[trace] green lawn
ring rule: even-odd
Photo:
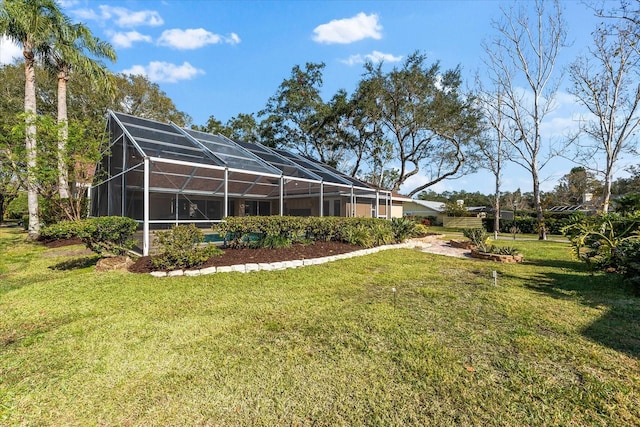
[[[0,229],[0,425],[518,425],[640,425],[640,300],[614,276],[588,273],[571,258],[568,243],[517,241],[527,260],[523,265],[507,265],[432,255],[410,250],[394,250],[295,270],[158,279],[125,273],[94,273],[94,257],[68,257],[71,248],[48,249],[24,243],[24,236],[15,229]],[[493,286],[492,270],[498,271],[498,286]]]

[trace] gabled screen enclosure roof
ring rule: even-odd
[[[200,164],[212,164],[223,167],[224,163],[202,147],[195,144],[181,129],[171,125],[119,113],[110,113],[127,133],[142,156],[162,158]]]
[[[270,148],[262,145],[231,140],[223,136],[210,134],[165,123],[110,111],[109,114],[128,136],[141,156],[197,165],[205,165],[260,176],[280,176],[287,178],[296,179],[375,191],[376,189],[329,166],[312,159],[283,150]]]

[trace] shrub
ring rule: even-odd
[[[471,242],[478,250],[482,252],[486,252],[487,244],[489,237],[486,231],[482,228],[469,228],[467,229],[463,229],[463,233],[464,237],[468,238]]]
[[[28,212],[27,193],[19,193],[16,198],[10,201],[7,205],[5,215],[7,219],[21,219],[24,215],[28,216]]]
[[[626,256],[621,256],[620,253],[633,253],[633,249],[640,237],[637,233],[640,229],[640,213],[625,216],[614,213],[591,217],[573,216],[562,230],[572,243],[575,255],[591,268],[624,271],[625,266],[620,264],[622,260],[627,260]]]
[[[508,255],[515,256],[520,254],[520,252],[517,248],[509,246],[503,246],[489,245],[484,252],[493,254],[504,255]]]
[[[292,245],[292,240],[288,238],[281,235],[272,235],[270,236],[264,236],[258,240],[252,243],[251,247],[262,248],[267,248],[271,249],[291,247]]]
[[[306,235],[307,239],[325,241],[339,240],[341,226],[343,223],[342,218],[336,217],[310,217],[305,218],[306,226]]]
[[[640,286],[640,235],[639,238],[626,240],[620,243],[614,250],[612,257],[619,273],[623,274],[627,281],[636,286]]]
[[[525,217],[516,219],[516,221],[508,219],[500,219],[498,232],[512,234],[514,225],[515,225],[517,233],[534,234],[539,233],[539,227],[536,218]],[[569,215],[565,213],[554,213],[553,216],[549,216],[544,219],[546,229],[548,234],[561,235],[562,233],[561,229],[569,223]],[[494,231],[494,219],[489,217],[490,218],[482,218],[483,226],[488,232],[493,233]],[[586,216],[581,211],[575,214]]]
[[[393,218],[391,221],[391,228],[393,232],[394,236],[396,242],[400,242],[405,240],[416,235],[416,223],[412,220],[405,217],[399,218]]]
[[[372,218],[311,217],[274,217],[229,217],[213,229],[224,236],[230,247],[259,247],[264,244],[271,248],[273,244],[287,244],[297,242],[307,242],[311,240],[331,241],[342,241],[367,247],[395,242],[395,235],[390,221],[384,219]]]
[[[306,238],[306,227],[305,218],[297,217],[274,216],[264,217],[251,216],[249,217],[229,217],[223,222],[213,228],[226,238],[230,247],[246,247],[250,246],[255,247],[259,241],[267,237],[271,239],[278,237],[281,241],[284,239],[294,242]]]
[[[168,269],[196,267],[202,264],[213,256],[219,255],[223,252],[215,246],[209,245],[202,247],[198,246],[204,241],[204,236],[201,230],[197,228],[193,223],[189,225],[178,225],[167,231],[161,231],[156,233],[156,242],[162,251],[159,255],[152,257],[152,264],[157,268]]]
[[[422,224],[416,224],[414,231],[414,235],[417,237],[427,236],[429,234],[429,230],[428,227]]]
[[[358,246],[369,248],[374,246],[374,240],[371,231],[361,224],[360,224],[345,228],[347,229],[343,230],[342,236],[342,240],[347,243]]]
[[[117,255],[124,254],[133,246],[134,242],[132,238],[138,226],[137,222],[131,218],[111,216],[112,217],[99,217],[76,221],[65,221],[45,227],[41,231],[41,239],[46,240],[60,240],[76,237],[80,238],[86,247],[99,254],[106,253]]]
[[[371,233],[374,246],[386,245],[395,243],[399,241],[396,234],[393,229],[391,223],[388,221],[384,220],[382,221],[375,221],[370,224],[369,228]]]

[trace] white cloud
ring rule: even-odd
[[[542,135],[546,138],[565,138],[576,133],[579,129],[580,122],[578,114],[573,116],[557,117],[547,119],[541,123],[540,130]]]
[[[185,62],[181,65],[158,61],[152,61],[147,66],[139,65],[135,65],[129,69],[121,71],[125,74],[146,75],[151,81],[161,83],[175,83],[182,80],[190,80],[201,74],[205,74],[204,70],[198,69],[187,62]]]
[[[218,34],[212,33],[202,28],[188,29],[184,30],[178,29],[164,30],[157,43],[162,46],[168,46],[176,49],[185,50],[196,49],[211,44],[225,43],[232,44],[236,44],[240,42],[239,36],[234,33],[227,37],[222,36]]]
[[[23,58],[22,52],[22,48],[20,46],[4,36],[0,36],[0,63],[1,65],[13,63],[15,59]]]
[[[317,26],[313,31],[314,35],[313,40],[319,43],[323,43],[332,44],[336,43],[341,44],[347,44],[367,38],[372,38],[377,40],[382,38],[381,31],[382,27],[379,23],[377,14],[366,15],[365,13],[361,12],[354,17],[345,19],[333,20],[328,23]]]
[[[370,61],[375,63],[384,61],[385,62],[398,62],[402,60],[402,56],[395,56],[391,54],[387,54],[374,50],[372,53],[364,55],[356,54],[357,55],[352,55],[347,59],[340,61],[348,65],[352,65],[364,63],[366,61]]]
[[[401,185],[400,190],[400,194],[407,194],[414,189],[425,184],[431,180],[423,174],[419,173],[410,177]],[[446,191],[446,186],[444,180],[427,188],[428,190],[432,190],[437,192]]]
[[[104,24],[108,21],[113,20],[114,24],[119,27],[130,28],[141,26],[159,26],[165,24],[158,11],[148,10],[133,11],[129,9],[121,7],[114,7],[106,5],[100,5],[98,13],[93,9],[76,9],[71,11],[71,13],[81,19],[98,21]]]
[[[58,0],[58,2],[62,8],[69,8],[74,6],[79,3],[79,0]]]
[[[76,9],[70,12],[78,18],[82,20],[86,20],[99,21],[106,20],[106,18],[102,17],[96,13],[96,11],[92,9]]]
[[[240,37],[235,33],[231,33],[229,37],[227,39],[227,43],[232,44],[232,45],[239,44],[241,41]]]
[[[115,47],[128,48],[132,47],[133,43],[138,42],[150,42],[153,40],[150,36],[142,34],[136,31],[132,31],[128,32],[118,32],[110,34],[111,40]]]
[[[99,8],[104,16],[110,18],[114,18],[116,25],[123,27],[152,26],[159,26],[165,23],[157,11],[150,10],[132,11],[126,8],[101,5]]]

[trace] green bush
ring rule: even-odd
[[[427,236],[429,233],[429,228],[423,224],[416,224],[414,234],[417,237]]]
[[[374,240],[372,235],[371,230],[362,224],[356,224],[346,228],[342,233],[342,241],[349,244],[366,248],[374,247]]]
[[[118,255],[126,253],[134,244],[132,238],[139,224],[134,220],[129,218],[112,216],[113,217],[103,217],[93,218],[77,221],[64,221],[44,227],[41,231],[40,238],[46,241],[68,239],[76,237],[80,238],[87,247],[98,254],[107,253]]]
[[[621,242],[614,250],[612,256],[612,261],[616,266],[619,273],[623,274],[627,281],[637,286],[640,286],[640,238],[630,239]]]
[[[273,244],[284,244],[317,240],[324,241],[341,241],[366,247],[369,247],[396,242],[396,238],[390,221],[384,219],[370,218],[314,217],[292,217],[280,216],[264,217],[229,217],[223,222],[215,226],[214,230],[223,235],[231,247],[259,247],[264,244],[271,248]]]
[[[467,229],[463,229],[463,236],[470,240],[473,245],[481,252],[487,252],[487,244],[489,237],[486,231],[482,228],[469,228]]]
[[[502,233],[509,234],[513,232],[512,228],[515,225],[517,233],[532,234],[537,234],[539,230],[538,223],[536,218],[525,217],[516,219],[516,221],[501,218],[499,222],[500,226],[499,232]],[[548,234],[561,235],[562,233],[562,228],[568,224],[570,215],[566,214],[555,213],[554,215],[545,218],[545,226]],[[494,229],[494,218],[482,218],[483,226],[488,232],[493,233]],[[586,216],[581,211],[575,214]]]
[[[402,242],[408,238],[413,237],[417,235],[417,225],[414,220],[405,217],[399,218],[393,218],[391,221],[391,228],[394,234],[395,242]]]
[[[392,228],[391,223],[388,221],[379,222],[381,221],[376,221],[371,224],[370,228],[374,245],[377,246],[397,243],[399,241],[396,236],[396,234]]]
[[[61,221],[61,222],[44,227],[41,229],[39,239],[46,242],[52,241],[63,240],[79,237],[80,231],[84,225],[84,224],[78,221]]]
[[[563,229],[563,233],[572,243],[575,255],[591,268],[605,270],[624,272],[628,263],[632,261],[624,254],[633,253],[639,239],[640,223],[640,212],[628,215],[621,215],[616,213],[587,217],[577,215],[571,218],[569,222]]]
[[[341,224],[343,223],[342,218],[336,217],[309,217],[304,219],[306,226],[305,233],[307,238],[311,240],[328,241],[339,240]]]
[[[151,258],[152,264],[157,268],[167,269],[186,268],[195,267],[201,265],[211,257],[222,254],[221,250],[215,246],[209,245],[201,247],[199,246],[204,240],[204,236],[201,230],[197,228],[193,223],[189,225],[178,225],[167,231],[160,231],[156,233],[156,243],[161,249],[161,253]]]
[[[493,254],[504,255],[509,255],[513,256],[521,254],[520,253],[520,252],[517,248],[509,246],[502,246],[490,245],[488,246],[487,246],[484,252]]]
[[[252,244],[251,246],[257,248],[267,248],[271,249],[291,247],[292,245],[292,240],[286,237],[279,235],[273,235],[269,236],[264,236]]]
[[[12,200],[7,205],[5,213],[5,217],[8,219],[13,219],[17,220],[21,219],[25,216],[28,216],[28,206],[27,193],[19,193],[17,197]]]
[[[247,217],[226,217],[225,221],[215,226],[214,230],[224,236],[230,246],[235,247],[241,247],[256,246],[260,240],[267,238],[271,240],[276,237],[293,242],[306,239],[306,229],[305,218],[297,217],[275,216],[251,216]]]

